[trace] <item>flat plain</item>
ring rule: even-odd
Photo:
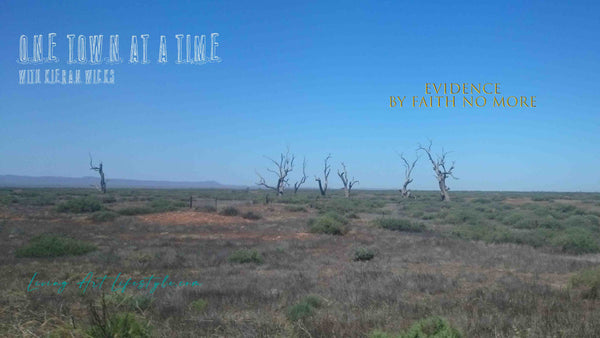
[[[355,191],[349,200],[338,190],[325,197],[310,189],[277,197],[262,190],[180,190],[116,189],[103,194],[91,189],[0,189],[0,336],[76,337],[370,337],[439,336],[490,337],[599,337],[600,329],[600,193],[452,192],[452,201],[441,202],[437,192],[415,191],[412,199],[403,199],[397,191]],[[196,281],[202,285],[158,286],[152,294],[149,289],[128,284],[124,292],[111,290],[112,281],[83,293],[79,283],[91,272],[96,276],[120,277],[120,281],[170,277],[169,281]],[[33,275],[38,283],[51,281],[49,285],[30,284]],[[68,283],[61,293],[56,283]]]

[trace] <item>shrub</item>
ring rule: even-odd
[[[252,220],[258,220],[262,218],[262,217],[260,214],[252,212],[253,211],[249,211],[245,213],[241,216],[245,219]]]
[[[310,295],[305,297],[298,303],[290,307],[287,312],[287,316],[290,321],[295,322],[297,321],[313,315],[316,309],[322,307],[322,302],[321,298],[315,295]]]
[[[330,212],[320,216],[316,219],[309,220],[309,228],[310,232],[315,233],[319,233],[335,235],[344,235],[347,231],[346,224],[348,224],[348,220],[344,217],[336,213]]]
[[[380,218],[375,221],[376,225],[385,229],[398,231],[421,232],[425,230],[425,226],[420,223],[415,223],[407,219],[393,218]]]
[[[246,249],[239,249],[229,256],[229,262],[236,263],[251,263],[262,264],[263,260],[262,256],[254,249],[250,250]]]
[[[371,338],[390,338],[394,337],[403,338],[425,338],[429,337],[434,338],[461,338],[462,336],[460,331],[449,324],[448,321],[440,317],[430,317],[418,321],[411,326],[406,332],[395,335],[389,334],[379,330],[374,331],[368,336]]]
[[[16,257],[34,257],[38,258],[45,257],[53,257],[73,255],[82,255],[97,249],[95,245],[81,241],[66,237],[54,235],[38,235],[40,236],[33,237],[27,245],[20,248],[16,251]]]
[[[595,299],[600,297],[600,268],[596,267],[596,268],[584,270],[577,273],[570,278],[569,283],[570,287],[584,287],[587,289],[584,295],[587,298],[591,298]]]
[[[551,239],[551,244],[562,249],[563,252],[568,253],[577,254],[592,253],[600,251],[600,249],[594,235],[588,230],[581,228],[568,228],[560,234]]]
[[[190,308],[195,311],[198,312],[204,312],[206,308],[208,305],[208,301],[203,299],[198,299],[196,300],[195,300],[190,303]]]
[[[78,198],[69,200],[59,204],[57,207],[57,211],[60,212],[83,213],[99,211],[103,208],[101,202],[94,198],[86,197]]]
[[[367,248],[359,248],[355,250],[354,255],[354,261],[366,261],[370,260],[374,257],[375,253],[371,250]]]
[[[119,214],[112,211],[99,211],[94,213],[89,216],[89,219],[95,222],[105,222],[112,221],[119,217]]]
[[[227,207],[220,212],[219,214],[225,216],[238,216],[239,214],[239,210],[234,207],[230,207]]]

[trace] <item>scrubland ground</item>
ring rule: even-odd
[[[87,189],[2,189],[0,193],[0,336],[79,337],[129,336],[178,337],[404,337],[418,331],[426,335],[447,330],[447,336],[490,337],[599,337],[600,329],[600,194],[562,193],[454,192],[452,202],[441,203],[437,192],[414,192],[416,199],[403,200],[395,191],[358,191],[348,200],[338,191],[324,199],[315,191],[302,191],[277,198],[271,194],[267,205],[264,191],[185,190],[113,190],[105,195]],[[112,279],[100,288],[88,288],[84,294],[78,285],[90,271],[99,276],[139,279],[153,276],[174,281],[198,281],[201,286],[159,287],[154,293],[128,285],[124,293],[111,291]],[[65,281],[69,284],[58,294],[58,285],[27,289],[34,274],[37,281]]]

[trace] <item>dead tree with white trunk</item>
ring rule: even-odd
[[[403,155],[404,154],[400,154],[400,156],[403,162],[403,165],[405,169],[405,178],[404,183],[401,190],[400,190],[403,198],[408,198],[412,197],[411,192],[412,191],[408,190],[408,185],[414,181],[411,177],[412,172],[415,166],[419,159],[418,155],[415,160],[412,163],[407,160]]]
[[[96,186],[96,188],[102,192],[103,194],[106,193],[106,188],[105,177],[103,169],[103,164],[101,161],[98,166],[94,166],[91,154],[89,154],[90,160],[90,170],[93,170],[98,172],[100,176],[100,187]]]
[[[418,150],[424,151],[427,155],[433,167],[434,172],[436,177],[438,181],[442,201],[450,201],[450,197],[449,192],[450,188],[446,184],[446,180],[449,176],[455,179],[458,179],[453,176],[454,165],[453,161],[449,169],[446,168],[446,155],[449,153],[442,150],[441,156],[436,154],[436,158],[434,161],[431,151],[431,147],[432,143],[430,140],[427,149],[419,144]]]
[[[267,188],[276,191],[278,196],[283,195],[285,188],[288,184],[288,175],[293,169],[295,156],[289,152],[289,147],[286,152],[281,154],[279,161],[270,158],[265,156],[268,159],[274,164],[274,168],[268,168],[267,170],[277,176],[277,182],[275,185],[271,185],[267,184],[264,178],[257,172],[259,179],[257,185],[266,187]]]
[[[323,178],[322,178],[315,176],[315,181],[319,182],[318,183],[320,192],[322,196],[326,196],[326,194],[328,187],[328,178],[331,170],[331,166],[328,163],[329,159],[331,158],[331,154],[328,154],[324,161],[324,167],[323,174],[324,174]]]
[[[342,162],[341,164],[343,168],[343,170],[342,171],[338,170],[338,175],[342,181],[345,194],[345,197],[349,199],[350,195],[351,190],[355,184],[359,183],[359,181],[354,179],[354,176],[351,181],[350,179],[349,181],[347,171],[345,164]]]
[[[306,182],[307,178],[305,170],[306,166],[306,159],[304,158],[303,160],[302,175],[301,179],[298,181],[294,183],[294,194],[298,193],[297,192],[301,186],[303,184]]]

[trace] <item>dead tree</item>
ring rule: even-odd
[[[98,166],[94,166],[91,154],[89,154],[90,160],[90,169],[98,172],[100,176],[100,187],[97,186],[95,187],[103,193],[106,193],[106,188],[105,177],[103,169],[103,164],[101,161]]]
[[[354,176],[351,181],[350,179],[349,181],[347,171],[345,164],[342,162],[341,164],[344,170],[340,172],[338,169],[338,175],[342,181],[344,187],[343,187],[345,194],[345,198],[349,198],[352,187],[356,184],[360,182],[359,181],[354,179]]]
[[[401,190],[400,190],[402,195],[404,198],[408,198],[412,197],[411,194],[410,190],[407,189],[408,185],[414,181],[411,177],[412,172],[419,158],[417,155],[416,159],[411,163],[409,163],[407,159],[402,155],[404,154],[400,154],[400,156],[403,162],[403,164],[405,168],[405,178],[403,186]]]
[[[324,169],[323,171],[324,175],[322,180],[320,177],[315,176],[315,181],[319,182],[318,183],[320,192],[322,196],[326,196],[326,194],[328,186],[328,177],[330,173],[331,169],[331,167],[328,163],[329,159],[331,158],[331,154],[328,154],[324,161]]]
[[[442,201],[450,201],[450,197],[449,192],[450,188],[446,184],[446,180],[449,176],[455,179],[458,179],[453,176],[454,165],[454,161],[448,170],[446,167],[446,155],[449,153],[442,150],[441,156],[436,154],[436,160],[433,159],[431,152],[431,147],[432,143],[430,140],[427,149],[419,144],[418,150],[424,151],[427,155],[429,159],[432,164],[435,175],[438,181]]]
[[[289,153],[289,147],[284,155],[283,152],[280,156],[280,160],[276,161],[270,158],[265,156],[268,159],[275,165],[275,169],[268,168],[267,170],[272,173],[276,175],[278,179],[276,185],[268,185],[265,180],[260,174],[256,173],[259,177],[259,181],[257,185],[266,187],[267,188],[276,191],[278,196],[283,195],[286,185],[288,185],[288,180],[287,176],[293,169],[294,162],[295,156]]]
[[[299,189],[301,185],[305,183],[307,178],[305,171],[306,165],[306,160],[304,157],[303,161],[302,176],[300,180],[294,183],[294,194],[296,194]]]

